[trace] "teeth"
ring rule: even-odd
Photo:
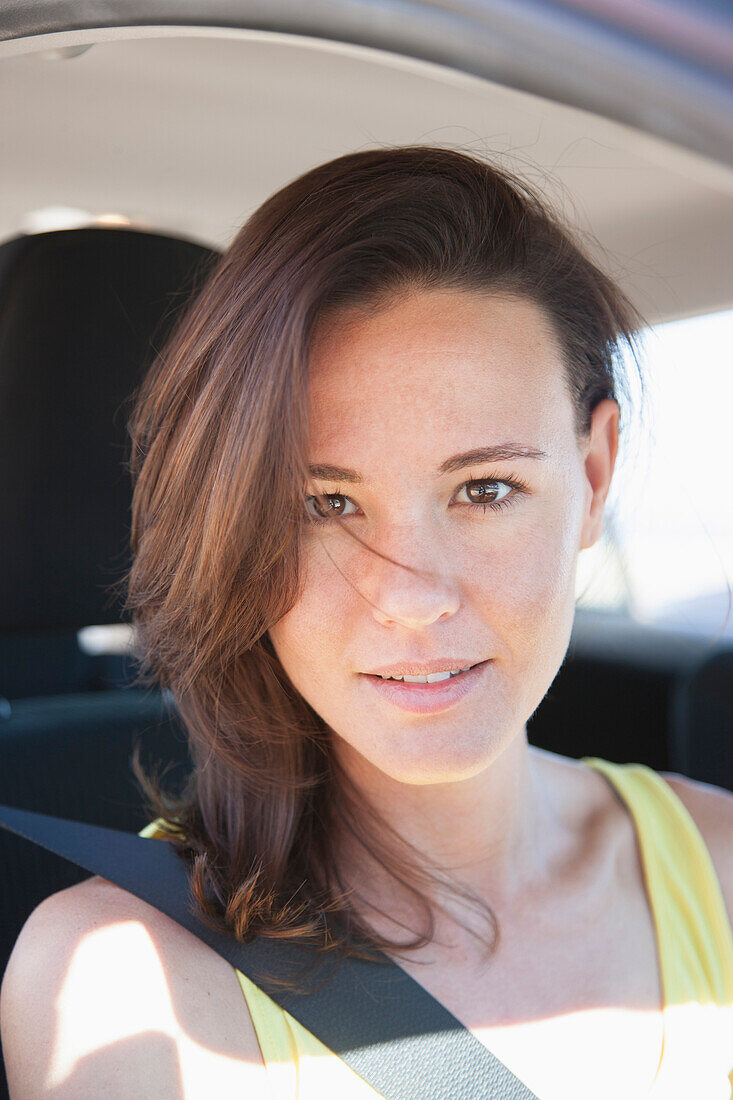
[[[430,674],[426,676],[412,676],[408,675],[398,676],[382,676],[381,679],[390,679],[407,682],[428,683],[440,682],[469,669],[474,666],[468,666],[464,669],[452,670]]]

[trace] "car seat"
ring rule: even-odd
[[[714,784],[733,791],[733,648],[716,648],[677,683],[674,703],[671,737],[675,770],[693,779]]]
[[[98,824],[137,830],[145,823],[145,811],[128,763],[134,742],[140,739],[143,761],[171,761],[173,784],[183,781],[190,765],[185,739],[170,701],[159,692],[130,686],[136,665],[123,654],[88,654],[78,644],[81,627],[122,623],[121,600],[108,591],[128,564],[131,485],[126,467],[128,402],[182,307],[196,291],[219,254],[197,244],[134,228],[90,227],[20,236],[0,245],[0,661],[0,802]],[[76,867],[5,831],[0,833],[0,975],[25,918],[44,897],[87,876]]]

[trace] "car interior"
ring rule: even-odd
[[[128,761],[138,741],[144,762],[163,761],[172,785],[183,782],[190,762],[173,701],[162,692],[136,685],[128,624],[115,585],[129,561],[130,480],[126,465],[126,419],[131,395],[171,326],[247,216],[276,188],[320,161],[372,144],[437,143],[495,158],[540,186],[640,309],[650,326],[733,307],[733,141],[725,148],[711,120],[707,134],[687,140],[703,95],[692,83],[678,134],[660,107],[657,126],[617,98],[605,114],[597,101],[550,92],[550,79],[489,78],[466,52],[463,63],[406,45],[407,36],[350,34],[335,22],[330,32],[272,19],[268,26],[140,25],[65,28],[50,24],[0,40],[0,97],[13,108],[0,112],[3,184],[0,217],[0,803],[135,832],[149,820]],[[527,726],[530,743],[572,757],[591,755],[675,772],[733,790],[733,634],[715,638],[635,621],[626,608],[578,606],[570,647],[558,675]],[[86,877],[86,871],[0,829],[0,975],[26,917],[43,898]],[[560,19],[553,33],[577,52],[580,32]]]

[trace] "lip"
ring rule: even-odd
[[[463,657],[443,656],[429,661],[412,660],[404,658],[397,663],[370,670],[364,670],[364,674],[385,677],[390,677],[396,674],[403,674],[425,676],[450,669],[455,670],[466,669],[481,662],[474,661],[473,657]]]
[[[434,683],[408,683],[392,680],[385,680],[376,675],[365,673],[360,674],[385,700],[402,709],[414,713],[432,713],[444,710],[454,705],[470,693],[483,677],[487,668],[492,663],[490,659],[477,664],[469,670],[447,680]]]

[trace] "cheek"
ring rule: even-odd
[[[489,619],[501,635],[512,679],[527,690],[527,708],[531,711],[540,701],[563,661],[570,639],[575,609],[575,578],[577,562],[577,546],[574,529],[566,515],[528,526],[519,540],[512,544],[511,552],[500,556],[495,569],[485,568],[482,595]]]
[[[318,569],[304,561],[301,568],[305,569],[300,597],[294,607],[268,631],[280,662],[296,688],[313,704],[314,695],[326,688],[333,691],[333,681],[327,682],[327,677],[342,663],[347,649],[344,644],[347,627],[344,614],[345,594],[339,586],[346,583],[330,561]]]
[[[513,543],[509,551],[501,556],[502,572],[502,593],[522,618],[533,619],[546,613],[551,614],[552,608],[563,602],[575,568],[575,555],[568,540],[563,538],[562,531],[546,525],[537,525],[524,531],[522,538]]]
[[[481,546],[474,545],[470,573],[476,580],[463,589],[477,620],[485,623],[494,642],[502,671],[522,698],[521,707],[531,710],[539,701],[537,694],[543,692],[558,670],[569,642],[574,613],[575,565],[577,554],[568,533],[567,516],[554,515],[549,507],[520,519],[509,532],[508,526]]]

